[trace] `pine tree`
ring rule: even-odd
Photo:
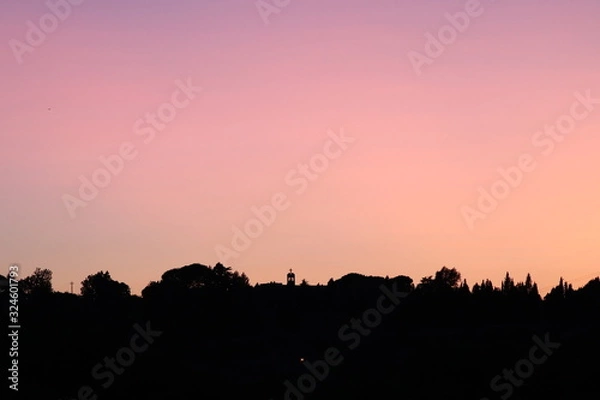
[[[532,279],[530,274],[528,272],[525,283],[525,288],[528,294],[529,293],[530,293],[532,289]]]
[[[504,293],[509,293],[513,291],[515,287],[514,280],[510,277],[509,272],[507,272],[501,288]]]
[[[468,294],[470,293],[470,289],[466,279],[464,279],[459,289],[460,292]]]
[[[537,283],[534,283],[532,288],[531,293],[532,295],[537,297],[538,295],[539,297],[539,292]]]

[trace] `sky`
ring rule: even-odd
[[[100,1],[30,0],[0,5],[0,73],[4,96],[0,96],[0,265],[20,264],[22,278],[39,268],[52,269],[54,290],[68,291],[73,280],[76,292],[85,276],[106,270],[137,293],[167,270],[198,262],[209,266],[220,262],[248,275],[251,282],[283,281],[289,268],[312,285],[353,272],[383,276],[409,275],[417,282],[445,266],[458,269],[471,285],[489,277],[497,287],[507,271],[519,282],[530,272],[544,293],[562,277],[578,288],[600,273],[600,198],[598,149],[600,144],[599,2],[488,0],[453,1],[281,0],[140,0]]]

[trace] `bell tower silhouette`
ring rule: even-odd
[[[287,275],[287,286],[295,286],[295,275],[292,271],[292,269],[288,270],[290,271]]]

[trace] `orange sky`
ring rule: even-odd
[[[27,44],[29,19],[36,25],[50,11],[46,3],[20,4],[0,16],[0,35],[8,43],[0,54],[0,68],[5,96],[0,97],[0,150],[1,212],[0,264],[20,263],[23,277],[39,266],[53,270],[55,290],[63,290],[100,270],[109,270],[114,278],[128,283],[135,294],[166,270],[196,262],[213,265],[220,260],[248,275],[252,282],[281,281],[291,267],[299,278],[316,284],[352,272],[377,275],[410,275],[416,282],[445,266],[457,268],[471,284],[489,277],[497,286],[507,270],[519,281],[530,271],[542,289],[556,284],[561,275],[578,287],[600,273],[598,161],[600,102],[578,106],[573,128],[550,151],[545,129],[570,116],[578,92],[600,100],[598,1],[552,2],[481,1],[479,15],[469,17],[468,27],[417,72],[408,55],[415,51],[427,57],[426,34],[437,35],[449,22],[445,15],[466,12],[465,1],[433,2],[383,1],[372,4],[360,0],[294,2],[263,19],[252,1],[128,1],[86,2],[77,6],[29,52],[15,54],[14,40]],[[536,164],[493,210],[469,225],[461,210],[477,207],[479,186],[488,191],[502,178],[497,170],[516,166],[524,153]],[[216,253],[217,246],[231,246],[234,226],[241,229],[255,216],[251,208],[270,204],[274,195],[285,196],[287,206],[276,212],[276,220],[255,237],[248,248],[225,260]],[[118,154],[123,145],[130,146],[129,157],[93,199],[69,212],[64,199],[79,198],[80,177],[102,179],[100,158]],[[343,132],[354,141],[338,152],[328,135]],[[165,123],[151,124],[149,113],[163,115]],[[322,172],[301,172],[310,160]],[[188,82],[199,90],[181,89]]]

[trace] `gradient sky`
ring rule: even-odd
[[[265,24],[252,0],[168,0],[84,1],[19,65],[8,43],[13,38],[24,42],[28,20],[36,22],[49,10],[42,0],[3,4],[0,19],[2,96],[0,100],[0,218],[0,265],[19,263],[24,277],[40,266],[54,271],[54,289],[63,291],[99,270],[109,270],[114,278],[130,285],[134,294],[169,269],[197,262],[213,266],[218,261],[214,246],[231,244],[233,226],[242,227],[252,216],[251,207],[267,204],[276,192],[287,193],[291,204],[245,251],[225,264],[246,273],[252,282],[283,281],[288,268],[294,268],[298,278],[321,284],[350,272],[377,275],[410,275],[416,282],[445,266],[457,268],[471,284],[489,277],[497,286],[507,270],[519,281],[530,271],[544,293],[561,275],[578,287],[600,273],[600,188],[599,184],[600,104],[546,157],[531,142],[535,133],[569,111],[576,90],[600,98],[600,1],[481,1],[484,10],[418,77],[406,55],[411,51],[424,52],[425,36],[447,24],[444,14],[462,11],[466,1],[336,0],[293,1]],[[530,153],[538,164],[496,209],[470,230],[460,213],[462,205],[475,206],[478,186],[488,188],[500,177],[496,168],[514,166],[522,153]],[[123,142],[132,142],[139,152],[98,196],[71,219],[61,198],[65,194],[77,195],[80,174],[88,177],[101,166],[97,158],[116,153]],[[147,145],[134,132],[133,123],[171,98],[177,80],[188,79],[205,90]],[[299,196],[284,180],[289,171],[322,151],[329,130],[341,131],[357,140]]]

